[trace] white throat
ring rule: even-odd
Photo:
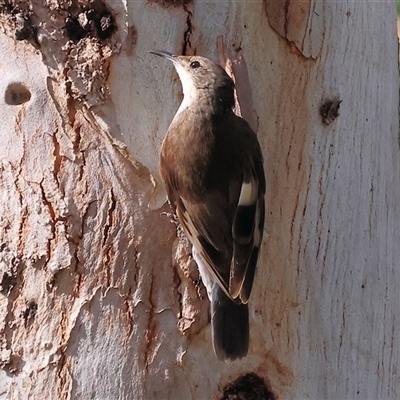
[[[181,113],[187,108],[194,102],[195,98],[196,89],[193,83],[193,81],[189,73],[178,63],[174,63],[174,65],[181,81],[184,96],[179,108],[178,109],[177,114]]]

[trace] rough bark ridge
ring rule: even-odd
[[[337,398],[400,398],[400,384],[397,378],[400,326],[398,318],[400,241],[399,179],[397,50],[395,8],[393,4],[349,2],[211,2],[189,1],[112,2],[74,1],[4,1],[0,3],[0,100],[1,104],[0,153],[0,399],[84,399]],[[186,241],[170,220],[157,173],[158,148],[181,98],[180,85],[172,69],[146,53],[153,48],[188,54],[198,53],[221,62],[236,81],[237,109],[258,133],[263,148],[268,189],[266,234],[262,257],[250,301],[251,337],[249,356],[237,362],[222,364],[212,354],[207,312],[208,304]]]

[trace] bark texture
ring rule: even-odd
[[[399,361],[400,323],[398,315],[400,271],[400,242],[397,43],[395,3],[307,1],[224,2],[220,1],[40,1],[0,3],[0,115],[0,399],[223,399],[227,398],[304,399],[391,399],[400,397]],[[267,182],[265,240],[250,302],[250,348],[248,357],[232,363],[219,363],[212,351],[208,318],[208,302],[187,241],[171,220],[157,172],[158,148],[181,99],[180,83],[171,65],[147,53],[154,48],[182,54],[200,54],[221,62],[236,82],[237,109],[257,132],[264,153]]]

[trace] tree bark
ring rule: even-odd
[[[25,3],[4,2],[0,7],[0,92],[1,104],[0,151],[0,399],[222,399],[241,391],[241,398],[299,399],[392,399],[400,397],[399,362],[400,323],[398,317],[400,270],[399,148],[398,135],[398,63],[395,3],[309,1],[305,2],[136,1],[128,2],[76,1],[33,2]],[[257,132],[264,154],[267,185],[265,238],[250,302],[250,347],[248,357],[231,363],[219,363],[212,351],[206,293],[200,281],[187,239],[172,221],[157,171],[158,149],[182,97],[180,83],[171,65],[147,53],[154,48],[181,54],[199,54],[220,62],[236,81],[237,109]]]

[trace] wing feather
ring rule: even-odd
[[[243,175],[243,179],[241,191],[232,227],[233,237],[233,256],[229,288],[231,295],[235,298],[239,296],[242,302],[247,303],[253,281],[255,268],[257,261],[258,249],[260,246],[260,237],[259,226],[263,226],[264,220],[263,214],[260,210],[264,208],[264,200],[263,185],[257,174],[257,168],[251,158],[249,164]],[[246,289],[242,287],[247,279]]]

